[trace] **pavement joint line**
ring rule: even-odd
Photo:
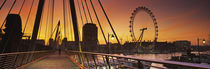
[[[82,65],[77,62],[69,56],[69,59],[79,67],[81,68],[79,69],[88,69],[86,68]]]
[[[21,66],[15,69],[23,69],[27,66],[37,62],[47,57],[49,54],[46,55],[40,58],[28,63]]]

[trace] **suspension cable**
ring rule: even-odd
[[[38,30],[38,38],[37,39],[39,38],[39,35],[40,35],[40,30],[41,30],[42,21],[43,21],[43,15],[44,13],[43,12],[41,14],[40,26],[39,26],[39,30]],[[32,45],[32,50],[33,51],[32,54],[30,55],[29,59],[31,59],[32,60],[34,53],[36,49],[36,44],[35,45]],[[46,11],[43,9],[46,5],[44,5],[44,3],[43,3],[43,7],[42,8],[43,10],[42,11]],[[39,2],[39,5],[38,6],[40,5],[40,2]],[[31,44],[34,44],[34,43],[31,43]],[[44,2],[44,0],[43,1]],[[39,0],[40,1],[40,0]],[[39,9],[39,8],[38,8]],[[32,39],[33,40],[33,39]]]
[[[53,23],[54,17],[54,0],[52,2],[52,16],[51,20],[52,18],[51,22],[52,20],[51,24],[52,22],[51,27],[52,25],[51,29],[51,33],[53,33],[53,27],[54,21]],[[51,36],[51,38],[52,38],[52,37]]]
[[[27,27],[28,22],[31,12],[34,2],[34,0],[33,0],[31,6],[29,10],[29,13],[26,20],[24,28],[23,33],[25,33],[26,25]]]
[[[23,2],[20,9],[18,13],[20,16],[20,14],[25,3],[25,0],[23,0]],[[23,40],[21,39],[16,49],[18,52],[19,50],[19,48],[18,48],[22,43]],[[22,32],[22,28],[21,26],[21,30]],[[16,58],[18,55],[15,56],[15,57]],[[23,36],[23,35],[22,34],[22,36]]]
[[[51,39],[52,37],[54,32],[55,32],[58,25],[56,25],[56,26],[51,34]]]
[[[47,35],[46,37],[47,33],[48,27],[47,29],[48,25],[46,24],[49,24],[49,17],[50,5],[51,0],[49,0],[48,5],[47,17],[45,30],[45,39],[47,39]],[[49,34],[49,31],[48,32]]]
[[[104,15],[105,15],[108,22],[116,38],[119,45],[121,46],[120,42],[114,30],[114,28],[113,28],[111,23],[104,9],[100,0],[98,0],[99,3],[101,8],[103,11]]]
[[[33,0],[29,10],[29,13],[25,22],[25,25],[23,30],[23,34],[25,34],[25,30],[28,23],[28,22],[31,12],[34,2],[34,0]],[[29,59],[29,55],[27,55],[27,59]],[[31,49],[29,48],[26,50],[29,51]]]
[[[18,13],[20,16],[20,14],[25,3],[25,0],[23,0],[23,2],[20,9]],[[22,41],[21,39],[20,41],[17,48],[15,49],[18,51],[19,51],[19,48],[18,47],[21,45]],[[21,26],[21,30],[22,32],[22,28]],[[16,56],[15,55],[15,57],[16,57]]]
[[[89,10],[88,5],[86,0],[85,1],[86,7],[89,14],[89,17],[91,21],[92,24],[93,22],[93,21]]]
[[[7,0],[4,0],[4,1],[0,7],[0,11],[1,9]]]
[[[45,13],[42,13],[41,20],[40,19],[40,24],[38,34],[38,38],[40,38],[41,30],[42,25],[43,21],[43,14]],[[45,9],[42,10],[45,11]]]
[[[106,43],[107,45],[108,43],[105,36],[103,29],[100,23],[99,19],[97,15],[97,13],[92,2],[92,0],[90,0],[92,7],[93,10],[95,14],[95,16],[97,20],[101,31],[103,35],[104,39]]]
[[[64,21],[64,36],[66,39],[66,21],[65,17],[66,19],[65,14],[65,0],[63,0],[63,15],[64,19],[63,17]]]
[[[23,1],[22,5],[18,14],[20,14],[25,3],[25,0],[23,0]]]
[[[84,22],[83,23],[83,19],[80,7],[79,1],[77,0],[79,11],[81,20],[82,26]]]
[[[83,1],[81,0],[81,2],[84,13],[86,21],[86,23],[88,23],[88,19],[87,18],[85,9],[83,3]]]
[[[6,14],[9,14],[13,8],[16,2],[16,0],[15,0],[10,9],[8,13]],[[3,22],[3,23],[0,28],[1,30],[6,21],[6,18]]]

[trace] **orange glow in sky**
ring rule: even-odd
[[[121,42],[123,43],[126,41],[131,41],[129,29],[129,22],[131,14],[135,8],[141,6],[145,6],[151,10],[155,16],[158,22],[159,32],[158,41],[168,41],[170,42],[178,40],[188,40],[192,42],[192,44],[196,44],[196,40],[198,37],[207,39],[210,32],[210,11],[209,6],[210,8],[210,0],[190,0],[192,1],[184,0],[173,0],[168,1],[164,0],[101,0],[102,3],[117,34]],[[61,25],[62,38],[67,37],[70,42],[74,40],[72,24],[70,14],[69,4],[69,0],[65,0],[66,8],[66,26],[65,24],[66,30],[66,35],[64,35],[64,31],[63,0],[55,0],[53,24],[51,20],[52,0],[45,0],[45,3],[41,22],[39,34],[38,38],[48,40],[51,34],[51,26],[55,27],[60,19]],[[144,27],[148,27],[148,30],[146,30],[144,35],[143,40],[154,40],[154,33],[153,29],[154,29],[153,23],[151,17],[143,11],[138,13],[135,19],[135,24],[134,28],[136,32],[136,36],[138,37],[140,33],[139,29]],[[112,32],[104,15],[97,0],[93,0],[93,3],[97,12],[106,36],[107,38],[108,34]],[[76,9],[77,13],[78,25],[79,23],[80,39],[82,32],[82,27],[84,23],[86,23],[83,10],[81,4],[81,0],[76,0],[75,1]],[[35,0],[32,9],[26,29],[25,34],[31,35],[33,28],[36,13],[38,5],[38,0]],[[33,0],[25,0],[25,3],[21,12],[20,13],[22,20],[22,28],[24,28],[29,12],[29,10]],[[5,4],[0,10],[0,24],[2,24],[9,11],[14,0],[8,0]],[[105,42],[102,35],[98,25],[92,8],[89,0],[87,0],[88,5],[93,21],[98,27],[98,35],[99,35],[98,39],[100,44],[104,44]],[[18,0],[10,13],[18,14],[18,13],[23,2],[23,0]],[[79,1],[80,7],[83,18],[83,24],[80,17],[78,5],[77,1]],[[88,18],[88,24],[90,22],[86,7],[86,14]],[[1,6],[4,0],[0,0],[0,6]],[[109,41],[116,42],[116,39]],[[50,7],[47,6],[50,4]],[[50,12],[47,11],[50,10]]]

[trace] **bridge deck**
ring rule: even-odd
[[[53,53],[49,55],[45,58],[37,62],[31,64],[24,67],[23,69],[80,69],[77,65],[70,60],[66,54],[62,52],[60,56],[58,53],[59,52],[54,52],[56,53]]]

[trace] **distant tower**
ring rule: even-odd
[[[1,48],[1,52],[7,53],[12,52],[18,51],[18,50],[22,36],[22,26],[21,17],[17,14],[9,14],[6,19],[6,22],[5,27],[7,27],[3,30],[5,33],[2,37],[2,44],[0,50]]]
[[[67,49],[67,38],[64,38],[62,41],[62,45],[61,43],[62,48]]]
[[[88,23],[84,25],[83,28],[83,46],[82,47],[84,51],[95,51],[97,47],[98,37],[97,39],[98,35],[98,27],[97,29],[96,24],[90,23]]]
[[[54,41],[51,37],[49,40],[49,46],[52,50],[54,47],[53,48]]]

